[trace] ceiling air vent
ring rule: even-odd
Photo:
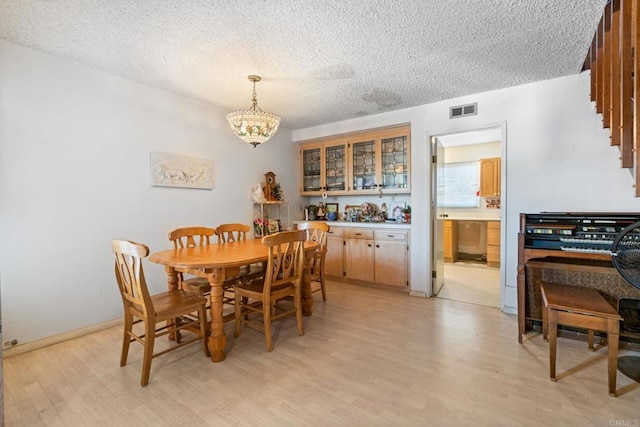
[[[463,117],[477,114],[477,102],[472,104],[462,105],[460,106],[450,107],[450,119],[455,118]]]

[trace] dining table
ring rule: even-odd
[[[171,249],[153,253],[149,257],[149,261],[165,266],[169,290],[178,289],[179,285],[178,272],[206,278],[211,285],[210,298],[210,307],[211,319],[209,341],[209,347],[212,362],[222,362],[225,358],[226,336],[224,332],[223,298],[224,290],[223,284],[226,279],[235,276],[239,273],[240,267],[248,265],[267,261],[269,248],[263,245],[261,239],[249,239],[240,241],[226,242],[220,242],[203,246]],[[302,307],[303,315],[308,316],[312,315],[313,303],[310,279],[310,260],[318,247],[318,243],[314,241],[304,241],[305,265],[302,281]]]

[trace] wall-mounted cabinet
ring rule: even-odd
[[[320,141],[305,142],[300,145],[301,177],[300,194],[308,196],[319,195],[326,191],[330,195],[353,194],[374,194],[382,190],[386,193],[410,193],[410,126],[402,127],[392,128],[326,138]]]
[[[501,193],[501,158],[498,157],[494,158],[486,158],[480,160],[480,197],[499,197]]]
[[[303,195],[318,195],[325,191],[335,194],[347,193],[348,156],[347,151],[347,144],[346,140],[334,140],[316,144],[312,144],[301,146],[300,153],[302,175],[301,176],[300,193]]]
[[[349,189],[351,193],[360,194],[369,194],[379,192],[380,188],[386,193],[405,193],[410,192],[410,127],[404,127],[361,133],[350,138],[351,160],[351,177]]]

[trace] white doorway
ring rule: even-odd
[[[504,199],[504,192],[500,190],[494,194],[481,194],[481,170],[491,158],[497,163],[497,177],[502,178],[503,137],[504,125],[430,135],[432,162],[432,255],[433,274],[432,293],[436,297],[500,308],[502,304],[503,261],[502,214],[502,203]],[[506,183],[498,181],[503,190]],[[500,255],[496,261],[496,248]]]

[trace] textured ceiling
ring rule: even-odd
[[[295,129],[445,100],[451,98],[578,73],[607,0],[312,0],[0,0],[0,38],[63,57],[89,66],[232,110],[249,108],[252,88],[246,76],[256,73],[264,78],[256,87],[260,108],[282,115],[282,126]]]

